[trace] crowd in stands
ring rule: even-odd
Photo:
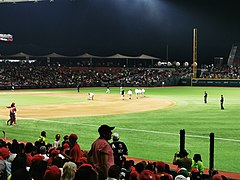
[[[208,66],[204,65],[206,66],[203,69],[205,70],[200,77],[201,78],[218,79],[240,79],[240,67],[238,66],[225,66],[221,67],[217,66],[217,67],[212,66]]]
[[[109,85],[114,86],[124,85],[131,86],[161,86],[162,82],[173,81],[177,85],[176,80],[182,78],[191,78],[192,74],[192,70],[191,67],[181,67],[147,68],[124,68],[120,67],[116,68],[100,67],[72,67],[52,65],[42,65],[37,62],[33,63],[19,63],[2,62],[0,65],[0,86],[10,87],[15,86],[15,88],[21,87],[25,88],[30,87],[34,88],[51,87],[76,87],[80,82],[80,86],[105,86]],[[205,66],[199,78],[224,79],[240,79],[240,67],[230,66],[217,67],[209,66]]]
[[[24,143],[19,142],[14,138],[12,142],[6,141],[6,135],[4,131],[4,138],[0,140],[0,180],[84,180],[166,180],[203,180],[201,179],[224,180],[228,178],[215,172],[213,172],[212,177],[208,176],[204,178],[203,173],[204,166],[203,165],[200,154],[195,155],[193,160],[187,157],[187,151],[179,152],[174,155],[173,164],[177,165],[176,169],[170,169],[169,165],[162,162],[148,162],[144,161],[136,163],[132,160],[127,160],[123,157],[128,154],[128,150],[124,142],[121,142],[117,133],[112,135],[112,131],[114,128],[107,125],[101,125],[98,129],[99,137],[93,142],[90,151],[82,151],[77,141],[79,137],[75,134],[65,135],[61,142],[61,135],[56,133],[56,139],[53,144],[47,143],[47,133],[43,130],[35,143],[30,142]],[[113,141],[110,145],[109,141],[113,136]]]
[[[126,84],[134,86],[154,86],[161,85],[161,82],[166,80],[170,78],[181,77],[191,77],[191,70],[188,68],[167,68],[163,69],[155,68],[103,68],[77,67],[79,68],[73,67],[45,66],[41,66],[35,63],[13,63],[5,62],[0,64],[0,86],[6,86],[25,87],[29,86],[38,87],[54,86],[59,87],[76,87],[78,83],[81,83],[81,86],[92,86],[111,85],[115,85]]]

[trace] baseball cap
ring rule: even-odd
[[[44,158],[44,157],[39,154],[37,154],[33,156],[32,161],[33,162],[39,162],[45,159]]]
[[[175,178],[175,180],[190,180],[190,177],[186,177],[182,175],[177,175]]]
[[[178,175],[182,175],[186,177],[189,177],[190,176],[188,171],[184,168],[181,168],[177,173]]]
[[[69,139],[73,139],[77,140],[78,138],[76,134],[71,134],[69,137]]]
[[[156,162],[156,166],[158,170],[164,171],[165,167],[165,163],[161,161],[160,162]]]
[[[7,159],[9,157],[10,153],[9,149],[5,147],[1,147],[3,148],[0,148],[0,155],[4,158],[2,159]]]
[[[44,179],[49,180],[59,180],[61,176],[61,171],[57,166],[53,165],[49,167],[48,168],[45,172],[44,177]]]
[[[114,134],[113,132],[113,139],[114,141],[118,141],[119,139],[119,134],[115,132]]]
[[[60,150],[53,149],[51,152],[51,155],[55,156],[59,154],[60,154]]]
[[[68,148],[70,147],[68,143],[64,143],[63,146],[64,150],[70,149]]]
[[[106,132],[112,131],[115,127],[111,127],[107,125],[101,125],[98,129],[98,131],[100,134]]]
[[[139,179],[142,180],[155,180],[155,176],[153,172],[149,170],[143,170],[140,175]]]
[[[139,173],[135,170],[132,170],[130,174],[130,177],[133,178],[138,178],[139,177]]]

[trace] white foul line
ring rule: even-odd
[[[117,129],[119,129],[124,131],[139,132],[148,133],[159,134],[170,135],[179,136],[179,133],[162,132],[158,131],[143,130],[139,129],[122,128],[117,127]],[[83,123],[79,123],[67,122],[58,121],[57,122],[57,123],[66,124],[79,125],[93,127],[99,127],[98,125],[88,124]],[[17,117],[21,119],[22,119],[38,121],[47,122],[55,122],[57,121],[50,120],[43,119],[29,118],[23,118]],[[214,137],[215,140],[229,141],[234,142],[240,142],[240,140],[234,139],[222,138]],[[207,136],[193,135],[186,135],[188,134],[184,135],[187,137],[200,138],[204,139],[208,139],[211,138]]]

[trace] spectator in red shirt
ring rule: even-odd
[[[71,161],[75,162],[78,165],[80,165],[81,159],[83,156],[83,152],[82,152],[80,147],[78,143],[77,142],[78,137],[77,136],[76,134],[71,134],[69,137],[70,150],[70,154],[68,155],[67,156],[64,152],[63,154],[65,157]]]
[[[95,167],[99,174],[99,180],[106,179],[108,176],[108,171],[111,166],[114,165],[114,160],[113,151],[108,141],[109,140],[111,139],[112,131],[115,127],[111,127],[107,125],[101,125],[98,129],[98,130],[100,137],[94,141],[88,154]]]

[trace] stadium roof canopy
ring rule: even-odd
[[[48,0],[1,0],[0,3],[16,3],[29,2],[34,2],[37,3],[35,2],[46,1]],[[48,1],[52,2],[55,0],[50,0]]]
[[[81,58],[98,59],[105,59],[103,58],[110,59],[130,59],[155,60],[160,60],[160,58],[155,57],[144,54],[143,54],[139,56],[127,56],[125,55],[117,54],[110,56],[97,56],[86,53],[81,55],[75,56],[67,56],[56,53],[55,52],[45,55],[37,56],[39,55],[33,55],[27,54],[23,52],[18,53],[9,55],[1,55],[0,57],[1,59],[10,58],[27,58],[25,59],[34,58],[54,58]]]

